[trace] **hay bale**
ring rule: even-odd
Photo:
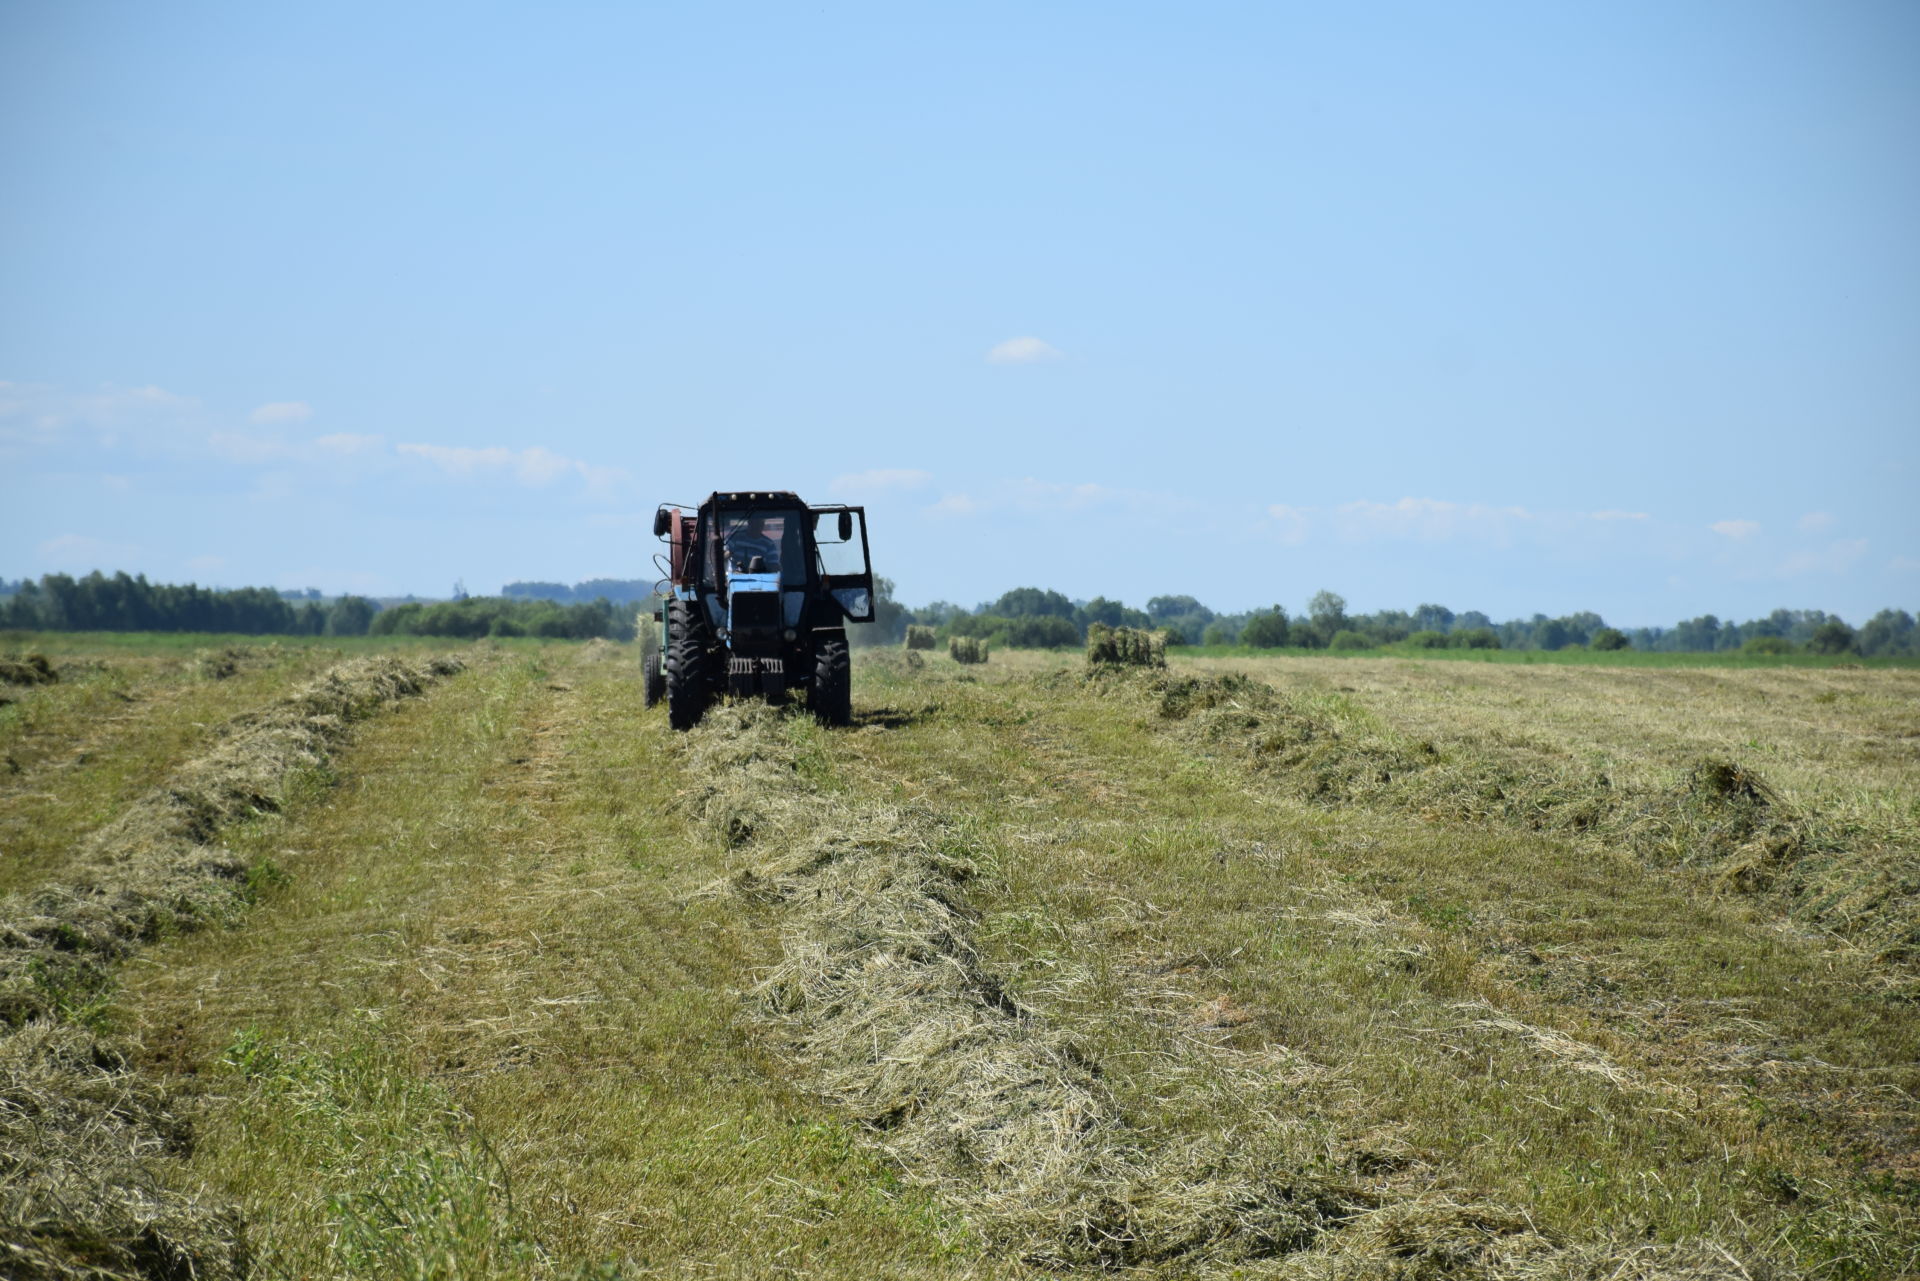
[[[1089,625],[1087,644],[1087,660],[1090,665],[1131,666],[1150,668],[1165,668],[1167,634],[1163,631],[1108,626],[1099,622]]]
[[[906,630],[904,648],[910,651],[921,650],[930,651],[935,648],[937,639],[936,627],[925,625],[909,625]]]
[[[58,673],[43,654],[29,653],[17,659],[0,659],[0,683],[18,686],[28,686],[55,683],[59,680]]]
[[[985,639],[976,637],[952,637],[949,641],[949,655],[955,662],[963,664],[980,664],[988,661],[988,644]]]

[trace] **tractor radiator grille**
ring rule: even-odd
[[[749,675],[759,673],[771,673],[784,674],[784,660],[780,658],[763,658],[734,656],[730,660],[730,675]]]
[[[743,591],[734,593],[731,602],[731,624],[736,630],[754,628],[777,628],[780,624],[780,594],[776,592]]]

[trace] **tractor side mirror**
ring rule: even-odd
[[[840,541],[847,542],[851,540],[853,532],[853,523],[851,513],[846,511],[841,511],[838,518],[838,535]]]
[[[653,525],[653,534],[657,537],[666,534],[670,526],[670,514],[667,508],[663,506],[656,510]]]

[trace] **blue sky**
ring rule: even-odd
[[[395,593],[650,573],[652,507],[722,488],[772,487],[869,506],[877,565],[907,601],[976,601],[1022,583],[1131,600],[1184,591],[1229,610],[1341,591],[1358,610],[1437,602],[1501,616],[1591,608],[1624,625],[1818,606],[1853,618],[1920,597],[1920,9],[1895,3],[772,5],[159,5],[0,2],[0,575],[127,568],[161,579]]]

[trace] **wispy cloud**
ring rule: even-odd
[[[260,436],[242,432],[214,432],[205,439],[209,451],[222,460],[245,465],[255,465],[285,460],[296,457],[298,446],[272,437]]]
[[[546,487],[567,476],[575,476],[596,490],[608,488],[627,477],[621,469],[598,466],[558,454],[541,446],[515,450],[500,446],[478,447],[448,446],[420,443],[401,443],[395,447],[399,454],[423,459],[448,475],[462,480],[504,475],[528,487]]]
[[[1594,511],[1587,514],[1587,518],[1596,521],[1647,521],[1651,519],[1650,513],[1611,509]]]
[[[830,491],[836,494],[858,494],[891,490],[912,490],[924,487],[932,481],[931,473],[914,469],[874,469],[835,477],[830,484]]]
[[[1314,509],[1291,506],[1283,504],[1272,504],[1266,510],[1267,517],[1273,522],[1280,541],[1285,545],[1296,546],[1306,541],[1313,526]]]
[[[176,427],[188,421],[199,408],[199,400],[152,385],[124,388],[109,384],[94,392],[76,393],[48,384],[0,382],[0,452],[15,452],[52,445],[83,432],[99,445],[114,446],[125,428],[161,425]]]
[[[381,452],[385,446],[384,438],[378,435],[339,433],[316,438],[312,443],[314,447],[324,453],[339,456],[348,456]]]
[[[1728,519],[1715,522],[1709,526],[1712,531],[1723,536],[1737,540],[1750,538],[1760,534],[1762,527],[1759,522],[1745,519]]]
[[[1354,542],[1381,539],[1412,538],[1424,541],[1442,541],[1464,536],[1503,540],[1515,525],[1536,520],[1534,513],[1520,506],[1497,507],[1479,503],[1463,504],[1440,499],[1405,497],[1391,504],[1364,500],[1344,504],[1334,510],[1334,526],[1343,537]]]
[[[269,424],[305,421],[313,416],[314,412],[310,404],[298,401],[273,402],[260,405],[249,414],[249,420],[256,424]]]
[[[77,573],[100,569],[111,569],[134,562],[144,554],[144,549],[134,544],[74,533],[65,533],[41,542],[36,549],[40,563],[54,570]]]
[[[1777,572],[1780,577],[1799,577],[1809,575],[1837,575],[1846,573],[1863,558],[1869,546],[1867,539],[1835,540],[1822,548],[1798,552],[1788,557],[1778,566]]]
[[[1797,526],[1803,532],[1816,532],[1832,527],[1835,519],[1832,514],[1821,511],[1813,511],[1805,514],[1798,519]]]
[[[1064,353],[1049,343],[1037,337],[1023,336],[1002,341],[988,350],[985,357],[988,363],[1001,364],[1028,364],[1058,361],[1064,358]]]

